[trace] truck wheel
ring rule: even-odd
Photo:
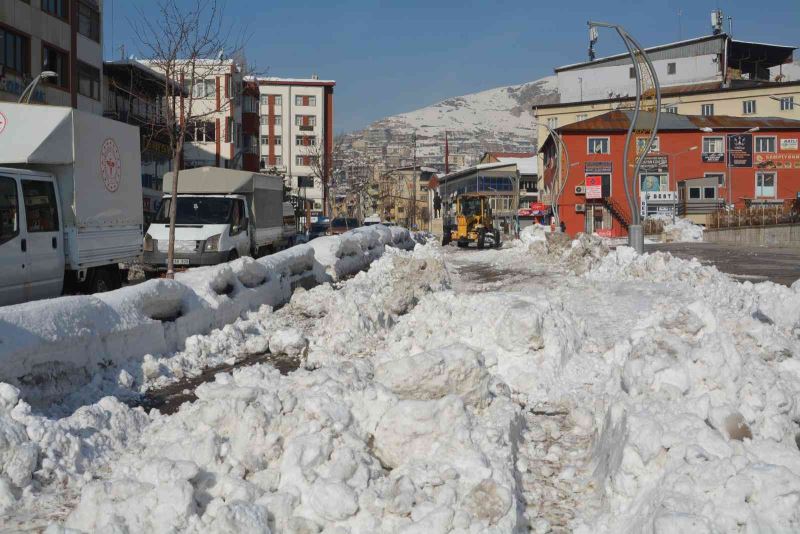
[[[483,249],[485,244],[485,239],[486,233],[483,229],[479,231],[477,238],[477,248],[479,249]]]
[[[232,250],[229,254],[227,260],[229,262],[233,261],[239,258],[239,255],[237,251],[236,250]]]
[[[103,293],[113,290],[119,287],[118,277],[115,277],[113,272],[107,269],[96,269],[93,273],[91,279],[88,284],[88,294]]]

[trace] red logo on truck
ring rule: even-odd
[[[4,131],[6,127],[8,120],[7,122],[7,118],[1,111],[0,114],[0,133],[1,135]]]
[[[117,144],[113,139],[109,138],[103,143],[100,156],[100,172],[105,186],[108,191],[112,193],[116,192],[119,187],[121,179],[121,160],[119,150]]]

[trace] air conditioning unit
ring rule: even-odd
[[[577,185],[579,186],[575,186],[575,194],[578,195],[585,195],[586,191],[586,190],[585,186],[581,185]]]
[[[584,204],[577,204],[576,203],[575,208],[576,213],[585,213],[586,211],[586,205]]]

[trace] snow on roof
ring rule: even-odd
[[[459,170],[443,176],[439,178],[439,182],[442,183],[476,171],[485,170],[489,170],[511,166],[511,163],[506,163],[500,162],[498,163],[491,163],[479,164]]]
[[[314,78],[292,78],[270,77],[257,77],[254,79],[260,83],[273,85],[290,84],[324,85],[334,85],[336,84],[335,80],[325,80]],[[249,79],[253,79],[251,76]]]

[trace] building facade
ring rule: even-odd
[[[99,114],[103,112],[102,70],[103,66],[102,36],[103,0],[0,0],[0,101],[16,101],[30,82],[44,71],[54,72],[57,76],[41,80],[30,101],[36,103],[73,107],[85,111]]]
[[[442,200],[442,212],[444,218],[453,217],[453,207],[456,197],[465,193],[485,193],[489,198],[489,203],[495,218],[509,227],[513,225],[520,207],[519,195],[520,173],[516,163],[498,163],[481,163],[443,176],[438,179],[438,192]]]
[[[379,197],[378,214],[382,220],[392,222],[410,229],[427,229],[431,216],[431,209],[433,201],[433,193],[429,185],[431,181],[437,174],[437,169],[428,167],[416,166],[408,166],[394,169],[381,173],[379,184]]]
[[[675,212],[702,224],[711,213],[729,204],[736,207],[783,206],[796,202],[800,188],[800,121],[774,118],[712,117],[672,115],[664,117],[651,152],[646,156],[636,181],[642,201],[636,206],[644,214]],[[565,189],[558,203],[560,217],[571,235],[581,232],[596,233],[609,236],[625,236],[631,217],[623,181],[623,166],[632,164],[634,160],[624,161],[624,145],[632,111],[618,110],[557,129],[568,149],[571,164]],[[545,167],[544,181],[549,184],[553,179],[556,153],[553,137],[546,137],[542,151]],[[645,146],[646,138],[636,138],[636,146]]]
[[[662,112],[690,115],[749,117],[768,116],[800,119],[800,80],[793,80],[783,72],[783,67],[792,62],[795,47],[736,40],[722,32],[716,34],[648,48],[647,52],[653,63],[662,89]],[[633,108],[635,98],[635,77],[630,58],[626,53],[555,68],[561,102],[534,107],[539,150],[548,134],[547,127],[555,128],[602,115],[612,110]],[[543,175],[541,158],[538,173]]]
[[[285,176],[286,186],[295,195],[309,200],[312,205],[312,212],[316,214],[327,212],[326,199],[327,189],[322,181],[330,182],[332,169],[333,137],[333,97],[335,82],[331,80],[320,80],[315,77],[308,79],[258,78],[260,132],[258,142],[260,149],[260,167],[265,171],[277,172]]]

